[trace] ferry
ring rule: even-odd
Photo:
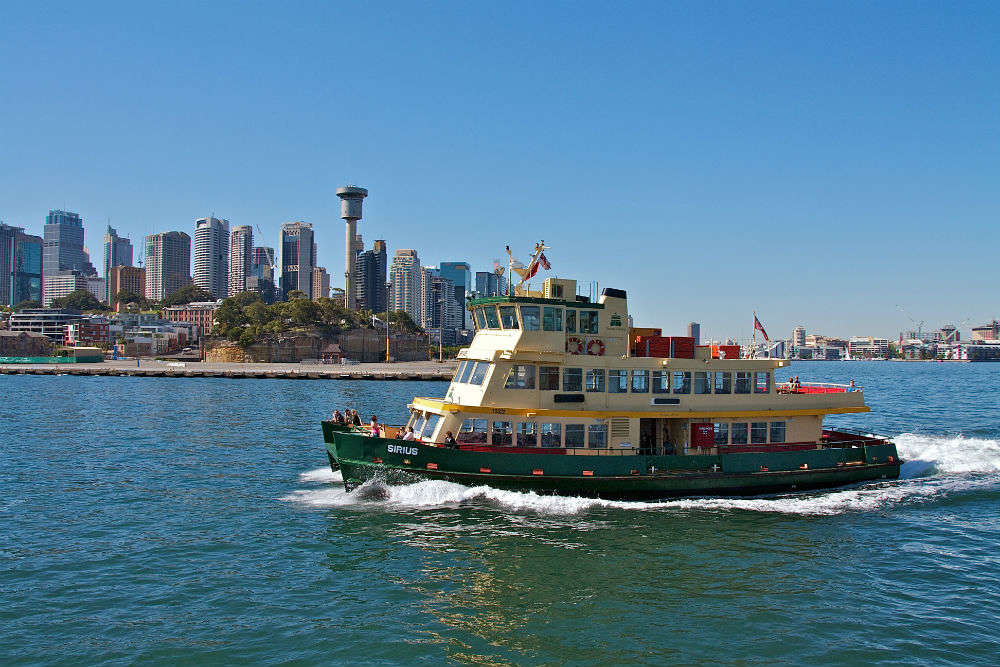
[[[341,470],[348,491],[370,479],[399,484],[428,479],[522,491],[615,499],[646,499],[683,496],[754,495],[812,489],[899,478],[901,462],[892,441],[871,434],[823,427],[826,415],[869,412],[862,386],[776,381],[775,374],[788,360],[742,358],[735,346],[695,345],[693,339],[661,337],[658,331],[631,328],[626,291],[606,287],[596,301],[578,295],[575,279],[545,278],[540,291],[529,290],[524,277],[504,295],[467,301],[477,331],[472,343],[458,353],[459,365],[444,397],[413,397],[406,425],[384,427],[379,437],[372,437],[369,428],[322,422],[330,467]],[[548,266],[539,243],[529,265],[512,267],[522,275],[535,275],[539,261]],[[399,439],[411,427],[416,439]]]

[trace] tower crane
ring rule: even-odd
[[[269,267],[273,271],[276,267],[273,259],[266,253],[262,253],[266,259]],[[263,239],[263,233],[258,223],[255,227],[257,231],[259,238]]]
[[[896,305],[898,310],[906,315],[917,328],[916,329],[917,338],[922,340],[922,332],[925,321],[922,320],[918,322],[904,309],[902,305]]]

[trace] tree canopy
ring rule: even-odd
[[[14,310],[18,311],[26,309],[41,308],[41,302],[34,300],[26,300],[16,304]]]
[[[131,291],[125,290],[120,290],[115,296],[114,300],[116,304],[135,304],[141,310],[149,310],[153,304],[143,296]]]
[[[215,301],[216,299],[207,291],[193,284],[189,284],[169,294],[162,302],[162,306],[169,306],[182,305],[194,302]]]
[[[62,308],[83,311],[104,311],[108,310],[107,306],[96,298],[92,293],[87,290],[77,290],[64,297],[54,299],[50,305],[54,308]]]

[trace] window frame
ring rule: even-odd
[[[584,385],[583,376],[584,378],[583,369],[579,368],[564,367],[562,375],[562,391],[565,392],[582,393]],[[571,374],[575,374],[576,376],[575,388],[570,383],[570,378]]]
[[[577,333],[577,310],[573,309],[567,308],[565,312],[565,332],[574,334]]]
[[[632,369],[630,376],[630,393],[650,393],[650,371],[647,369]],[[639,383],[642,387],[637,389],[637,380],[642,380]]]
[[[737,371],[734,376],[734,394],[747,395],[753,393],[753,372],[749,371]]]
[[[593,368],[586,370],[585,374],[584,387],[586,393],[607,393],[607,373],[605,368]],[[599,380],[592,389],[591,378],[595,378]]]
[[[498,310],[500,319],[500,325],[503,330],[520,330],[520,325],[516,305],[505,305],[503,306],[498,306]],[[505,319],[507,315],[512,315],[512,326],[507,326],[507,319]]]
[[[750,445],[758,445],[767,444],[768,430],[768,422],[750,422]]]
[[[481,361],[477,361],[469,383],[475,386],[483,386],[491,365],[491,362]],[[481,368],[483,372],[479,372]]]
[[[651,377],[651,390],[653,394],[670,394],[670,371],[666,370],[653,370]]]
[[[749,422],[730,422],[730,443],[733,445],[749,445]]]
[[[537,305],[527,305],[523,304],[518,307],[521,323],[521,328],[525,331],[540,331],[542,324],[541,318],[542,314],[541,307]],[[534,326],[529,326],[530,322]]]
[[[716,371],[714,380],[713,393],[718,394],[732,394],[733,386],[733,376],[731,371]],[[723,388],[720,390],[720,383]]]
[[[787,435],[787,421],[780,421],[770,422],[769,429],[769,443],[785,443]]]
[[[479,330],[486,329],[485,308],[480,307],[475,309],[475,319]]]
[[[562,424],[558,422],[539,423],[539,447],[544,448],[560,448],[562,445]],[[552,439],[553,434],[555,436],[554,445]],[[547,434],[549,442],[545,442]]]
[[[692,393],[698,395],[711,395],[713,390],[711,372],[707,371],[693,371],[692,389]],[[701,376],[703,392],[698,390],[698,386],[699,376]]]
[[[547,366],[539,365],[537,373],[537,386],[540,391],[559,391],[560,383],[560,366]],[[544,386],[543,377],[547,378],[552,386]]]
[[[607,374],[607,393],[621,394],[629,392],[630,380],[630,374],[628,369],[608,369]]]
[[[482,309],[487,323],[487,329],[501,330],[499,312],[496,306],[489,306]],[[492,323],[491,320],[491,313],[492,315]]]
[[[505,389],[519,389],[534,390],[536,387],[536,369],[534,364],[513,364],[509,370],[505,384]],[[523,380],[514,379],[518,376],[521,369],[524,369]]]
[[[569,448],[586,448],[586,435],[587,433],[586,424],[579,423],[563,424],[564,440],[564,447]],[[575,442],[571,444],[571,437],[575,439],[577,433],[580,437],[577,445]]]
[[[587,425],[587,449],[606,449],[608,446],[608,424],[605,422],[595,422]],[[602,443],[598,445],[593,442],[594,436],[600,434]]]
[[[557,306],[544,306],[542,313],[542,331],[563,332],[563,307]]]
[[[692,372],[690,371],[676,370],[678,371],[672,371],[672,376],[670,381],[672,388],[672,393],[679,395],[690,395],[692,388]],[[678,376],[680,376],[680,385],[678,382]]]

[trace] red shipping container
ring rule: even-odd
[[[719,345],[720,354],[720,358],[731,359],[740,359],[740,345]]]
[[[671,352],[670,356],[676,358],[693,359],[695,351],[694,337],[671,337]]]

